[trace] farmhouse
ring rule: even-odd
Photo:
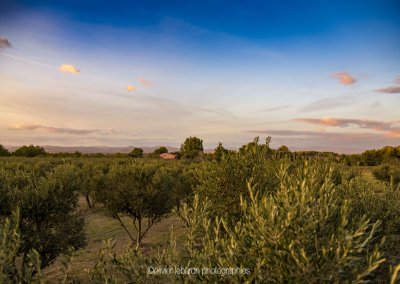
[[[176,159],[177,157],[177,155],[172,153],[162,153],[161,155],[160,153],[160,158],[170,160]]]

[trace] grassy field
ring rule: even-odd
[[[121,252],[125,246],[130,245],[130,238],[121,226],[118,221],[106,216],[101,208],[89,209],[84,198],[82,196],[79,201],[79,211],[84,217],[86,224],[87,246],[84,248],[75,252],[71,268],[71,275],[76,276],[85,283],[89,282],[85,270],[89,269],[95,265],[99,252],[104,246],[103,241],[107,239],[112,238],[116,240],[116,251]],[[152,227],[143,240],[141,244],[142,253],[148,254],[166,245],[169,241],[171,229],[173,229],[174,235],[178,240],[184,236],[184,228],[181,222],[177,216],[170,214]],[[44,272],[49,281],[58,282],[62,275],[62,267],[60,256],[53,264],[45,269]],[[131,232],[135,232],[135,228],[129,218],[123,218],[124,223]]]

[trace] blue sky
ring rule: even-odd
[[[119,146],[179,145],[187,136],[201,136],[207,148],[214,148],[220,140],[227,147],[237,147],[258,135],[262,137],[272,136],[272,146],[286,144],[291,150],[304,149],[329,150],[340,152],[359,152],[366,149],[400,144],[400,69],[400,4],[396,1],[314,1],[35,1],[2,1],[0,8],[0,98],[0,144],[17,145],[30,143],[46,145],[96,145]]]

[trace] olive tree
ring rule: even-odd
[[[172,209],[173,204],[172,200],[174,184],[174,179],[168,178],[168,170],[159,163],[155,162],[134,162],[127,164],[115,164],[111,166],[106,178],[105,185],[96,192],[96,199],[102,203],[110,216],[118,220],[120,224],[129,236],[131,240],[138,247],[143,238],[153,225]],[[136,232],[136,236],[128,229],[122,218],[123,216],[127,216],[132,219]]]
[[[14,182],[13,177],[7,176],[1,178],[5,184],[2,185],[2,193],[6,196],[2,202],[6,201],[7,207],[2,209],[0,219],[8,218],[12,214],[11,210],[15,208],[20,208],[19,223],[19,228],[21,243],[18,249],[18,255],[22,256],[22,262],[25,263],[29,260],[28,256],[30,251],[35,250],[40,254],[42,267],[48,266],[59,254],[67,251],[70,247],[79,248],[84,246],[86,241],[84,231],[84,219],[80,217],[76,211],[78,204],[78,199],[76,183],[75,170],[71,165],[59,165],[49,172],[44,176],[38,176],[34,174],[26,173],[19,178],[18,182]]]

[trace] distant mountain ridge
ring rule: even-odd
[[[153,151],[161,146],[144,147],[136,146],[119,147],[99,146],[58,146],[44,145],[43,148],[49,153],[73,153],[78,151],[84,154],[102,153],[104,154],[127,153],[131,152],[135,147],[142,148],[144,153],[152,153]],[[165,146],[169,152],[179,151],[179,148],[169,146]],[[10,152],[14,151],[21,146],[5,146]]]

